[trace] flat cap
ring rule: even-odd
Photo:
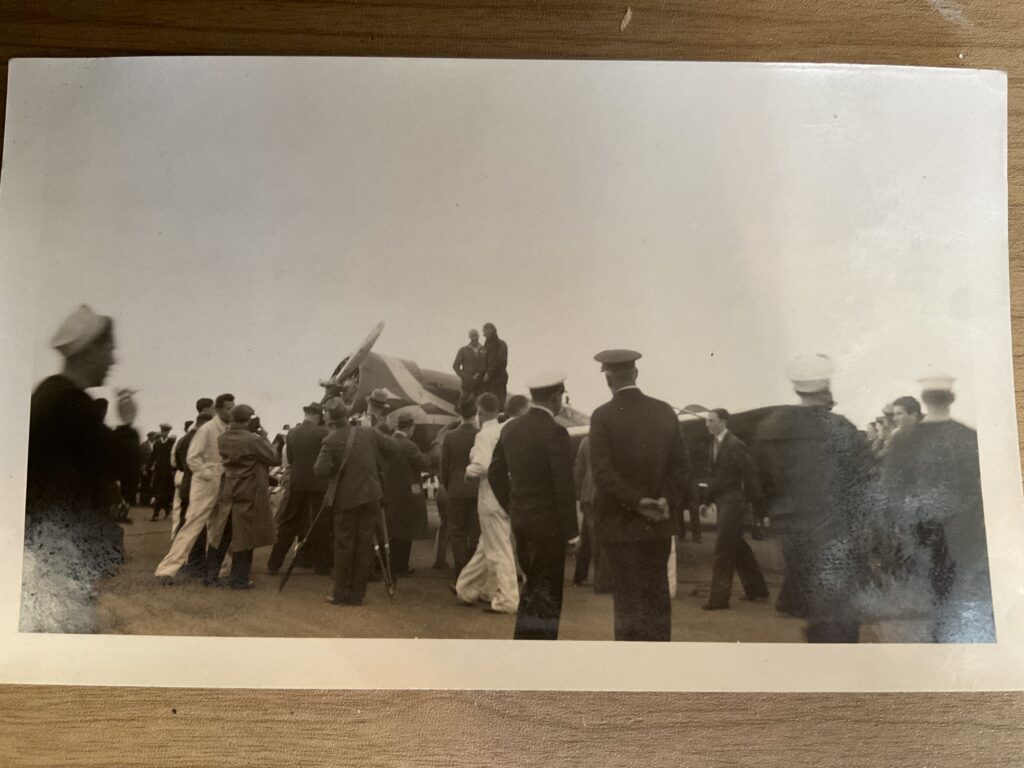
[[[402,412],[397,418],[396,422],[399,428],[401,428],[415,424],[415,418],[413,414],[409,412]]]
[[[251,406],[244,404],[237,404],[230,410],[230,417],[233,423],[246,423],[254,416],[255,412]]]
[[[323,407],[320,403],[312,402],[308,405],[304,406],[302,410],[306,413],[319,415],[323,413]],[[283,429],[290,429],[289,425],[284,425]]]
[[[527,382],[527,387],[531,392],[536,391],[554,388],[563,385],[566,379],[566,374],[552,371],[537,375]]]
[[[788,379],[793,383],[795,391],[799,393],[812,393],[828,390],[834,370],[833,362],[829,357],[823,354],[812,354],[799,356],[791,360],[787,366],[786,373]]]
[[[601,363],[601,370],[621,370],[631,368],[635,366],[635,362],[642,357],[642,354],[636,351],[624,349],[612,349],[600,352],[594,356],[595,361]]]
[[[388,391],[382,388],[378,388],[373,390],[369,396],[369,400],[374,403],[380,405],[385,405],[388,401]]]
[[[944,375],[935,375],[919,379],[918,382],[920,384],[922,391],[952,391],[953,385],[956,380],[955,377]]]
[[[172,430],[172,425],[171,425],[167,423],[161,423],[159,426],[161,431],[166,431],[168,432]]]
[[[51,346],[66,357],[71,356],[81,351],[103,334],[111,324],[111,318],[95,314],[89,306],[82,304],[65,319],[51,340]]]

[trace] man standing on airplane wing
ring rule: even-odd
[[[614,397],[593,413],[590,431],[591,459],[596,490],[594,531],[612,576],[616,640],[670,641],[671,613],[667,564],[671,549],[672,525],[668,510],[684,496],[688,470],[688,459],[677,417],[670,405],[643,394],[636,385],[638,351],[608,350],[595,355]]]
[[[493,493],[510,518],[517,545],[518,555],[526,580],[521,593],[514,639],[557,640],[563,593],[566,541],[578,541],[572,450],[568,431],[554,420],[561,409],[565,375],[552,374],[536,378],[529,386],[532,401],[525,415],[508,422],[502,430],[487,475]]]

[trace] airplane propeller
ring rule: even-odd
[[[324,397],[324,402],[341,388],[341,384],[358,371],[359,367],[366,358],[384,329],[385,323],[382,321],[374,326],[364,340],[355,351],[338,365],[330,378],[319,382],[321,386],[327,390]]]

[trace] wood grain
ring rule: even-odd
[[[1024,745],[1024,694],[818,695],[230,691],[0,686],[0,764],[21,766],[346,765],[495,765],[794,766],[1000,766],[1020,763]],[[1024,355],[1024,209],[1022,203],[1024,88],[1024,6],[1017,0],[688,0],[671,2],[498,0],[466,2],[177,2],[161,0],[135,3],[0,2],[0,58],[6,83],[6,61],[13,57],[178,54],[339,55],[821,61],[999,68],[1009,72],[1009,157],[1012,314],[1019,403]],[[628,4],[632,12],[629,26],[619,31]]]

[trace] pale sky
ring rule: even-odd
[[[379,320],[387,325],[374,350],[447,371],[468,329],[492,321],[510,347],[510,391],[549,368],[565,371],[573,405],[588,412],[608,398],[593,355],[608,346],[640,349],[640,385],[670,403],[745,408],[795,401],[783,368],[792,355],[820,351],[836,360],[836,408],[862,427],[889,399],[917,392],[916,377],[941,370],[960,377],[955,416],[973,424],[975,409],[972,306],[989,299],[979,287],[1006,277],[1004,101],[989,79],[969,71],[648,63],[194,58],[13,63],[0,194],[6,270],[24,303],[20,328],[32,338],[34,383],[60,367],[47,342],[64,316],[83,301],[117,321],[118,361],[107,383],[139,389],[140,432],[193,417],[195,398],[229,391],[255,408],[270,432],[301,419],[301,405],[322,395],[318,384]]]

